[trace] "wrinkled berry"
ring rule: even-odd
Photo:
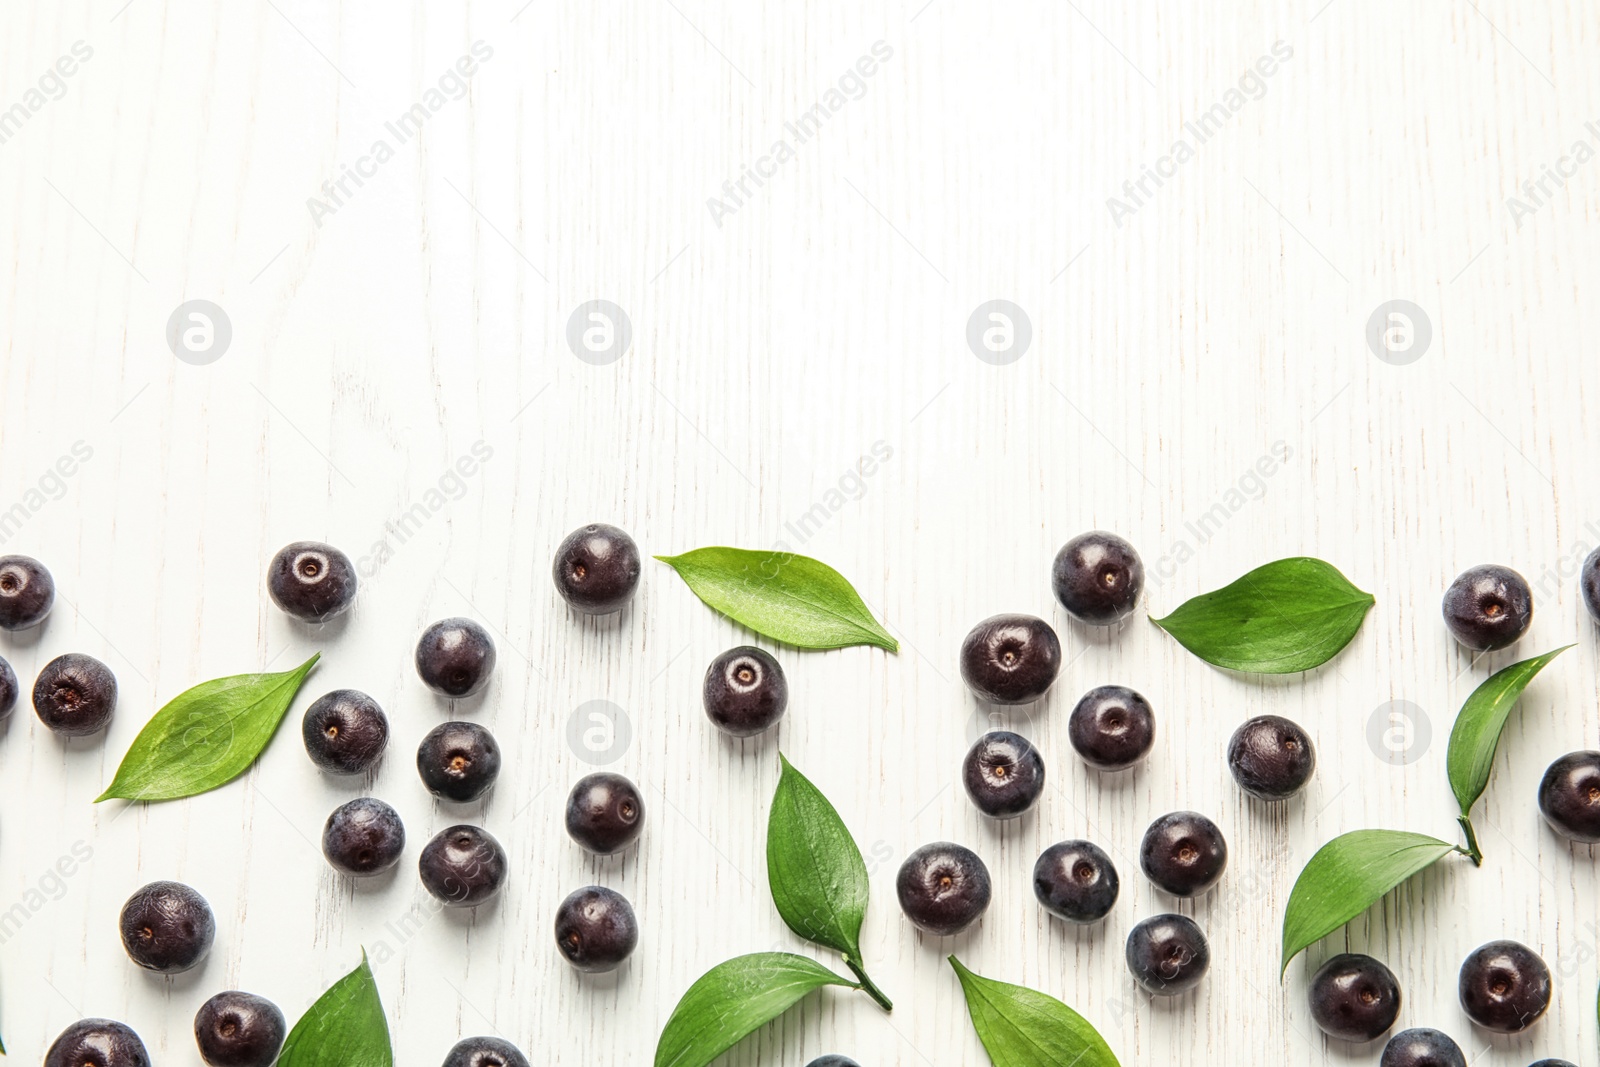
[[[1522,944],[1507,939],[1485,943],[1468,955],[1460,970],[1458,991],[1462,1007],[1472,1021],[1489,1030],[1501,1033],[1516,1033],[1535,1023],[1549,1007],[1552,992],[1550,971],[1542,958]]]
[[[284,1015],[270,1000],[246,992],[226,991],[215,995],[204,1003],[195,1016],[194,1031],[201,1057],[209,1067],[271,1067],[285,1038],[287,1027]]]
[[[784,673],[778,661],[764,650],[751,646],[741,646],[726,651],[713,660],[706,673],[703,685],[703,705],[709,718],[721,731],[736,737],[749,737],[766,730],[783,718],[788,702],[788,687]]]
[[[327,818],[322,837],[323,852],[330,865],[343,873],[359,876],[376,875],[389,869],[397,863],[405,847],[405,831],[398,813],[387,803],[372,797],[360,797],[340,806]]]
[[[487,683],[496,663],[496,648],[488,632],[477,623],[465,618],[450,618],[432,624],[419,639],[415,654],[415,666],[421,679],[427,687],[440,695],[453,699],[467,697],[481,690]]]
[[[386,748],[389,735],[388,719],[382,709],[372,697],[355,690],[341,689],[325,694],[310,705],[302,720],[302,733],[306,751],[313,762],[324,770],[340,774],[352,774],[366,771],[377,763]]]
[[[1470,568],[1455,579],[1443,598],[1443,616],[1448,628],[1460,644],[1473,651],[1489,651],[1505,648],[1523,636],[1531,622],[1533,611],[1532,594],[1527,582],[1518,572],[1500,565],[1481,565]]]
[[[42,622],[51,610],[55,596],[55,586],[50,572],[37,560],[21,555],[0,556],[0,629],[14,631],[29,628]]]
[[[977,696],[993,703],[1007,705],[1028,703],[1044,696],[1061,669],[1062,649],[1056,633],[1044,620],[1025,614],[1003,614],[988,618],[973,628],[963,641],[960,653],[960,668],[963,679]]]
[[[1401,1008],[1401,993],[1395,976],[1385,965],[1370,956],[1349,953],[1333,956],[1315,973],[1308,987],[1308,1000],[1312,1018],[1323,1031],[1332,1037],[1353,1042],[1369,1042],[1381,1036],[1393,1026]]]
[[[0,717],[8,716],[14,708],[19,694],[19,686],[17,678],[11,666],[4,658],[0,658]]]
[[[1311,740],[1303,729],[1288,719],[1273,715],[1262,715],[1246,721],[1232,735],[1228,749],[1228,766],[1235,780],[1245,792],[1261,800],[1272,801],[1287,799],[1300,791],[1312,776],[1315,766],[1315,755]]]
[[[1110,858],[1102,849],[1088,841],[1073,840],[1060,842],[1047,848],[1036,861],[1033,873],[1033,884],[1036,898],[1048,912],[1071,923],[1084,924],[1097,922],[1108,914],[1118,898],[1120,885],[1117,872]]]
[[[99,732],[109,724],[116,706],[118,690],[115,676],[105,664],[85,654],[70,653],[51,660],[40,673],[34,684],[32,697],[37,717],[52,731],[67,736],[86,736]]]
[[[606,772],[596,772],[582,778],[573,788],[567,800],[565,817],[568,834],[584,849],[600,855],[609,855],[621,851],[637,839],[643,828],[645,810],[641,794],[632,781],[622,775]]]
[[[1045,782],[1045,767],[1038,749],[1024,737],[1008,731],[992,731],[982,736],[967,753],[963,765],[963,783],[970,798],[982,813],[992,818],[1007,819],[1018,817],[1033,808],[1042,793]]]
[[[215,936],[215,919],[206,899],[189,886],[174,881],[157,881],[142,887],[126,901],[119,916],[119,929],[126,952],[133,961],[143,968],[165,974],[174,974],[186,971],[200,963],[210,950]]]
[[[89,1018],[73,1023],[64,1030],[51,1045],[44,1058],[44,1067],[150,1067],[150,1060],[144,1044],[133,1030],[122,1023],[100,1018]]]
[[[1121,537],[1101,531],[1093,531],[1073,538],[1062,547],[1055,558],[1052,569],[1052,585],[1057,599],[1067,611],[1081,622],[1102,626],[1119,622],[1133,612],[1143,587],[1144,569],[1138,553],[1130,543]]]
[[[1143,760],[1154,746],[1155,721],[1151,705],[1141,694],[1126,686],[1104,685],[1091,690],[1080,699],[1069,717],[1068,730],[1070,743],[1083,760],[1096,769],[1110,771],[1126,769]]]
[[[1195,988],[1208,970],[1210,959],[1209,945],[1199,926],[1189,918],[1174,913],[1149,917],[1136,925],[1129,934],[1125,948],[1125,957],[1128,968],[1139,985],[1154,996],[1176,996]]]
[[[327,544],[309,541],[298,541],[281,548],[269,565],[268,590],[273,602],[284,612],[305,622],[324,623],[346,611],[354,601],[358,585],[356,572],[349,559],[343,552]]]
[[[899,901],[905,915],[917,927],[933,935],[946,936],[961,932],[982,916],[991,899],[991,883],[989,873],[982,860],[970,849],[948,842],[937,842],[920,847],[910,854],[899,869],[896,884]]]
[[[558,591],[571,607],[585,614],[602,615],[617,612],[633,597],[642,573],[638,546],[629,535],[618,527],[607,524],[590,524],[572,532],[558,545],[553,566],[553,578]]]
[[[483,828],[470,825],[456,825],[441,831],[425,847],[419,859],[419,875],[428,892],[448,907],[474,907],[494,897],[502,888],[507,872],[507,856],[499,842]]]
[[[631,954],[638,942],[638,927],[632,907],[622,895],[606,887],[590,886],[574,891],[560,904],[555,921],[555,938],[561,953],[575,969],[589,973],[605,972],[615,969]]]
[[[1402,1031],[1389,1040],[1381,1055],[1379,1067],[1467,1067],[1467,1062],[1458,1044],[1446,1034],[1432,1028],[1414,1028]]]
[[[418,749],[417,766],[424,785],[433,796],[461,803],[470,802],[482,796],[494,785],[501,768],[500,750],[490,731],[476,723],[453,721],[438,725],[425,736]]]
[[[1538,790],[1538,805],[1543,816],[1552,829],[1562,836],[1584,844],[1600,843],[1600,751],[1587,750],[1569,753],[1555,760],[1546,770]]]
[[[520,1050],[508,1042],[494,1037],[482,1036],[463,1039],[452,1048],[441,1067],[530,1067],[529,1062]]]
[[[1228,858],[1226,842],[1217,825],[1205,816],[1192,812],[1176,812],[1159,817],[1147,830],[1141,844],[1140,862],[1145,875],[1162,890],[1179,897],[1195,897],[1214,886],[1224,871]]]

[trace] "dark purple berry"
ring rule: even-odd
[[[1473,651],[1490,651],[1505,648],[1523,636],[1531,622],[1533,612],[1532,593],[1526,581],[1517,571],[1498,565],[1481,565],[1470,568],[1455,579],[1443,598],[1443,616],[1448,628],[1460,644]]]
[[[1143,760],[1154,746],[1155,721],[1151,705],[1141,694],[1125,686],[1105,685],[1091,690],[1080,699],[1069,718],[1068,731],[1071,744],[1085,762],[1098,770],[1111,771],[1126,769]]]
[[[622,895],[606,887],[590,886],[573,892],[560,904],[555,921],[555,940],[562,954],[575,969],[589,974],[614,970],[631,954],[638,942],[638,927],[632,907]]]
[[[296,618],[309,623],[324,623],[346,611],[353,602],[357,589],[357,575],[348,557],[336,548],[319,542],[299,541],[280,549],[269,565],[268,592],[279,609]]]
[[[981,812],[992,818],[1009,819],[1022,815],[1037,803],[1045,785],[1045,767],[1038,749],[1024,737],[1008,731],[992,731],[982,736],[967,753],[963,765],[963,782],[970,798]]]
[[[11,631],[26,629],[42,622],[51,610],[55,596],[55,586],[50,572],[37,560],[21,555],[0,556],[0,629]]]
[[[1402,1031],[1389,1040],[1381,1055],[1379,1067],[1467,1067],[1467,1062],[1460,1048],[1454,1040],[1440,1031],[1428,1028],[1415,1028]]]
[[[572,608],[585,614],[604,615],[619,611],[634,596],[641,574],[640,555],[636,544],[630,536],[618,527],[606,524],[590,524],[572,532],[558,545],[553,566],[553,577],[557,590]]]
[[[425,847],[419,859],[419,876],[428,892],[448,907],[475,907],[494,897],[502,888],[507,872],[507,856],[499,842],[483,828],[470,825],[456,825],[441,831]]]
[[[896,885],[899,902],[907,918],[920,929],[938,936],[954,935],[965,929],[982,916],[991,899],[991,883],[988,870],[980,858],[968,848],[948,842],[939,842],[923,846],[910,854],[899,869]]]
[[[1552,1058],[1546,1058],[1535,1062],[1529,1067],[1578,1067],[1570,1061],[1562,1059]]]
[[[109,724],[116,706],[118,689],[115,676],[105,664],[87,655],[70,653],[51,660],[40,673],[34,684],[32,697],[37,717],[54,732],[67,736],[87,736],[101,731]]]
[[[1600,548],[1596,548],[1586,559],[1580,572],[1580,588],[1584,602],[1592,618],[1600,622]],[[1553,1063],[1565,1061],[1547,1061]]]
[[[19,694],[19,684],[16,676],[11,666],[4,658],[0,658],[0,717],[8,716],[14,708]]]
[[[1514,1033],[1522,1031],[1538,1020],[1549,1007],[1552,993],[1551,974],[1545,962],[1529,948],[1515,941],[1495,940],[1481,946],[1468,955],[1460,970],[1458,992],[1462,1007],[1472,1021],[1485,1028],[1498,1033]]]
[[[1312,776],[1316,761],[1311,739],[1301,727],[1288,719],[1273,715],[1262,715],[1246,721],[1232,735],[1228,749],[1228,766],[1235,780],[1246,793],[1265,801],[1284,800],[1299,792]]]
[[[1073,840],[1056,843],[1046,849],[1037,860],[1033,872],[1033,885],[1037,900],[1052,915],[1075,924],[1090,924],[1105,918],[1117,900],[1120,886],[1118,874],[1109,856],[1097,846],[1087,841]]]
[[[144,886],[128,899],[120,912],[119,925],[122,942],[129,957],[142,968],[164,974],[174,974],[189,970],[201,962],[210,950],[215,936],[215,919],[206,899],[189,886],[174,881],[158,881]]]
[[[324,770],[339,774],[352,774],[366,771],[376,764],[385,750],[389,735],[388,720],[382,709],[372,697],[355,690],[341,689],[325,694],[308,707],[302,722],[302,734],[306,750],[312,761]]]
[[[214,995],[201,1006],[194,1019],[194,1031],[201,1058],[210,1067],[271,1067],[285,1038],[287,1027],[284,1015],[270,1000],[246,992],[228,991]]]
[[[508,1042],[495,1037],[482,1036],[463,1039],[452,1048],[441,1067],[530,1067],[529,1062],[520,1050]]]
[[[1025,614],[1003,614],[988,618],[973,628],[962,642],[960,656],[962,678],[977,696],[993,703],[1007,705],[1023,704],[1036,700],[1046,693],[1061,669],[1062,649],[1056,633],[1044,620]]]
[[[1208,970],[1210,958],[1209,945],[1199,926],[1186,916],[1166,914],[1147,918],[1136,925],[1130,933],[1125,946],[1125,957],[1128,968],[1139,985],[1151,994],[1159,996],[1176,996],[1195,988]]]
[[[1549,826],[1562,836],[1584,844],[1600,843],[1600,751],[1588,750],[1569,753],[1559,758],[1548,767],[1538,788],[1538,806]]]
[[[73,1023],[64,1030],[51,1045],[44,1058],[44,1067],[150,1067],[150,1060],[144,1045],[136,1033],[123,1023],[100,1018],[89,1018]]]
[[[424,684],[438,694],[453,699],[467,697],[481,690],[487,683],[496,663],[495,645],[487,631],[477,623],[465,618],[450,618],[432,624],[419,639],[415,655],[415,667]]]
[[[1329,1036],[1351,1042],[1370,1042],[1383,1035],[1394,1025],[1401,1007],[1401,993],[1395,976],[1383,963],[1369,956],[1358,954],[1339,954],[1326,961],[1313,977],[1308,988],[1308,1001],[1313,1020]]]
[[[1210,889],[1220,878],[1227,864],[1227,846],[1223,835],[1214,822],[1200,814],[1185,811],[1164,815],[1153,822],[1144,835],[1140,856],[1141,868],[1153,883],[1170,894],[1180,897],[1194,897]]]
[[[375,798],[361,796],[335,809],[326,822],[322,838],[323,853],[332,867],[346,874],[364,876],[380,874],[397,864],[406,844],[403,822],[393,807]]]
[[[713,660],[706,673],[703,685],[703,704],[708,717],[722,731],[735,737],[749,737],[766,730],[783,718],[788,702],[788,687],[784,673],[778,661],[764,650],[751,646],[741,646],[726,651]]]
[[[1143,588],[1144,570],[1139,554],[1127,540],[1099,530],[1073,537],[1059,550],[1052,568],[1052,584],[1057,599],[1068,612],[1081,622],[1101,626],[1115,624],[1132,613]]]
[[[482,796],[494,785],[501,768],[500,750],[490,731],[476,723],[453,721],[438,725],[425,736],[418,749],[417,766],[424,785],[433,796],[461,803],[471,802]]]
[[[645,810],[641,795],[632,781],[622,775],[606,772],[596,772],[584,777],[573,787],[566,804],[566,828],[573,840],[586,850],[601,855],[609,855],[621,851],[637,839],[643,828]]]
[[[852,1059],[838,1054],[826,1054],[811,1061],[806,1067],[861,1067],[858,1063]]]

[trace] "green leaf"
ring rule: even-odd
[[[1120,1067],[1117,1058],[1093,1026],[1071,1008],[1051,996],[1023,987],[988,979],[971,972],[953,954],[948,959],[960,979],[971,1019],[994,1067]]]
[[[800,648],[831,649],[867,643],[897,653],[898,643],[875,619],[850,583],[834,569],[810,557],[775,551],[757,551],[710,546],[675,556],[654,557],[671,566],[704,603],[757,633]]]
[[[304,680],[319,659],[318,653],[297,668],[288,672],[232,676],[202,683],[177,696],[152,717],[135,739],[108,788],[96,800],[160,801],[192,796],[220,787],[246,771],[269,743]]]
[[[767,858],[770,889],[779,914],[794,933],[809,941],[837,950],[885,1011],[893,1006],[866,976],[858,943],[869,895],[868,874],[858,846],[830,801],[780,754],[782,773],[771,806],[767,839]]]
[[[388,1026],[371,968],[363,951],[362,962],[356,969],[329,988],[297,1022],[284,1043],[275,1067],[393,1067],[394,1061]]]
[[[1302,870],[1290,894],[1282,925],[1282,975],[1295,955],[1364,912],[1396,886],[1452,852],[1463,851],[1448,843],[1425,835],[1391,830],[1360,830],[1341,835],[1319,849]]]
[[[1282,674],[1310,670],[1328,661],[1352,640],[1376,599],[1353,586],[1333,565],[1310,557],[1292,557],[1261,566],[1221,589],[1192,598],[1163,619],[1151,619],[1197,657],[1216,666],[1244,672]]]
[[[660,1036],[654,1060],[655,1067],[704,1067],[753,1031],[784,1013],[807,994],[825,986],[853,987],[853,983],[808,958],[788,953],[757,953],[731,959],[711,969],[691,986],[674,1010]]]

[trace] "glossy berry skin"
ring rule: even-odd
[[[754,736],[770,728],[784,717],[788,700],[788,688],[785,675],[778,661],[764,650],[751,646],[741,646],[729,650],[716,657],[709,666],[703,682],[703,705],[708,717],[723,732],[736,737]]]
[[[1596,548],[1586,559],[1581,569],[1579,583],[1583,600],[1591,617],[1600,622],[1600,548]],[[1565,1061],[1547,1061],[1551,1063],[1557,1063]]]
[[[1141,844],[1140,860],[1143,871],[1154,884],[1172,895],[1185,898],[1200,895],[1215,885],[1226,868],[1228,855],[1226,841],[1217,825],[1205,816],[1192,812],[1176,812],[1159,817],[1147,830]]]
[[[1135,980],[1149,993],[1159,996],[1176,996],[1195,988],[1208,970],[1210,959],[1209,945],[1201,929],[1193,920],[1181,915],[1165,914],[1147,918],[1136,925],[1130,933],[1125,946],[1126,963]]]
[[[1038,749],[1024,737],[1010,731],[992,731],[982,736],[970,749],[963,762],[963,784],[974,805],[985,815],[999,820],[1020,817],[1037,803],[1045,785],[1045,767]]]
[[[1228,766],[1235,780],[1247,794],[1265,801],[1286,800],[1302,790],[1313,774],[1316,762],[1315,753],[1310,737],[1301,727],[1288,719],[1273,715],[1262,715],[1246,721],[1232,735],[1228,748]]]
[[[1600,751],[1587,750],[1569,753],[1559,758],[1548,767],[1538,788],[1538,807],[1550,827],[1562,836],[1584,844],[1600,843]]]
[[[1481,946],[1468,955],[1460,970],[1458,992],[1462,1008],[1475,1024],[1498,1033],[1518,1033],[1536,1022],[1549,1007],[1552,993],[1550,971],[1542,958],[1522,944],[1508,940],[1495,940]]]
[[[1144,585],[1144,569],[1137,551],[1124,538],[1102,531],[1093,531],[1073,538],[1059,550],[1052,567],[1052,586],[1057,599],[1072,616],[1082,622],[1098,626],[1112,625],[1128,617],[1134,610]]]
[[[429,689],[444,697],[458,699],[473,695],[485,687],[496,664],[496,648],[488,632],[474,621],[459,617],[442,620],[431,625],[419,639],[415,654],[415,665],[420,678]]]
[[[837,1054],[827,1054],[811,1061],[806,1067],[860,1067],[856,1060]]]
[[[1415,1028],[1402,1031],[1387,1042],[1380,1058],[1379,1067],[1467,1067],[1467,1062],[1459,1046],[1452,1038],[1438,1030],[1427,1028]]]
[[[425,736],[418,749],[417,764],[419,774],[427,790],[436,797],[460,803],[471,802],[481,797],[494,785],[501,768],[501,754],[493,735],[485,728],[475,723],[452,721],[437,726]]]
[[[556,943],[563,956],[575,969],[587,973],[599,973],[614,970],[631,954],[638,942],[638,926],[632,907],[621,894],[602,886],[590,886],[575,891],[564,900],[558,909],[554,926]]]
[[[13,632],[40,624],[48,615],[55,599],[55,586],[50,572],[37,560],[21,555],[0,556],[0,629]]]
[[[1051,914],[1073,924],[1090,924],[1104,919],[1116,902],[1120,887],[1119,877],[1110,857],[1101,849],[1089,841],[1074,840],[1060,842],[1047,848],[1036,861],[1033,873],[1033,884],[1036,899]]]
[[[1401,993],[1395,976],[1383,963],[1369,956],[1358,954],[1341,954],[1328,959],[1313,977],[1307,990],[1311,1017],[1323,1031],[1334,1038],[1357,1043],[1373,1041],[1388,1031],[1397,1019],[1401,1005]]]
[[[87,655],[70,653],[52,660],[41,672],[34,684],[32,698],[37,717],[55,733],[71,737],[87,736],[101,731],[109,724],[116,706],[118,690],[115,676],[105,664]]]
[[[638,838],[643,828],[645,809],[641,795],[633,782],[624,776],[607,772],[595,772],[579,780],[570,792],[565,809],[566,829],[573,840],[586,850],[601,855],[609,855],[622,851]]]
[[[899,901],[905,915],[918,928],[938,936],[954,935],[965,929],[982,916],[991,899],[991,880],[984,862],[970,849],[948,842],[937,842],[920,847],[910,854],[899,869],[896,884]]]
[[[640,579],[641,563],[637,544],[624,530],[608,524],[591,524],[573,531],[558,545],[552,569],[556,589],[572,608],[584,614],[603,615],[620,611],[634,595]]]
[[[17,678],[11,666],[4,658],[0,658],[0,717],[8,716],[14,708],[19,694],[19,686]]]
[[[1533,1067],[1578,1067],[1570,1061],[1562,1059],[1548,1058],[1537,1061],[1530,1066]]]
[[[395,809],[383,801],[370,797],[359,797],[337,808],[326,821],[322,838],[322,849],[329,864],[342,873],[357,876],[377,875],[393,867],[403,853],[406,839],[403,823]]]
[[[1459,575],[1447,590],[1443,600],[1443,614],[1446,625],[1459,643],[1473,651],[1491,651],[1507,647],[1523,636],[1531,622],[1533,611],[1532,594],[1527,582],[1517,571],[1498,565],[1479,565],[1471,568]]]
[[[308,756],[320,769],[338,774],[353,774],[365,771],[376,765],[385,751],[389,736],[389,722],[383,710],[373,698],[356,690],[342,689],[325,694],[310,705],[302,720],[302,736]]]
[[[44,1058],[44,1067],[150,1067],[150,1059],[144,1045],[136,1033],[123,1023],[101,1018],[89,1018],[73,1023],[64,1030],[51,1045]]]
[[[203,960],[211,948],[216,930],[214,916],[206,900],[189,886],[174,881],[158,881],[145,886],[131,896],[120,911],[119,928],[124,948],[131,959],[145,969],[164,974],[177,974],[191,969]]]
[[[499,1038],[484,1036],[464,1038],[452,1048],[444,1060],[442,1067],[530,1067],[529,1061],[518,1048]]]
[[[1106,685],[1090,690],[1080,699],[1070,716],[1068,726],[1069,739],[1074,749],[1086,763],[1097,770],[1116,771],[1132,767],[1144,759],[1153,747],[1155,735],[1155,718],[1150,704],[1141,694],[1126,686]]]
[[[429,893],[449,907],[476,907],[497,895],[505,882],[507,871],[507,856],[499,842],[483,828],[469,825],[456,825],[441,831],[425,847],[419,859],[419,876]]]
[[[960,667],[963,680],[977,696],[992,703],[1010,705],[1029,703],[1043,696],[1057,677],[1062,665],[1062,648],[1055,632],[1043,619],[1023,614],[1003,614],[988,618],[973,628],[963,641],[960,653]]]
[[[317,624],[325,623],[346,611],[354,601],[358,584],[356,572],[348,557],[334,546],[312,541],[298,541],[285,546],[276,553],[269,565],[267,583],[269,595],[278,608],[293,617],[305,622]]]
[[[284,1015],[271,1001],[256,995],[238,991],[227,991],[215,995],[204,1003],[195,1016],[194,1032],[202,1060],[210,1067],[272,1067],[286,1036],[287,1026]]]

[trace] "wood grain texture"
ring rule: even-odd
[[[1445,1028],[1481,1067],[1596,1058],[1600,867],[1543,829],[1532,796],[1550,759],[1599,742],[1596,638],[1572,576],[1600,533],[1593,419],[1598,160],[1583,165],[1519,226],[1505,201],[1584,140],[1600,148],[1592,6],[1353,1],[1184,5],[909,3],[725,5],[699,0],[193,5],[99,0],[0,5],[0,108],[11,108],[80,39],[94,52],[0,147],[0,510],[25,506],[0,548],[47,560],[63,596],[43,632],[0,638],[25,685],[53,655],[84,650],[118,672],[122,701],[108,737],[60,743],[20,708],[0,736],[0,917],[24,911],[0,944],[0,1022],[23,1063],[81,1014],[128,1020],[162,1064],[195,1064],[192,1013],[215,990],[248,988],[296,1015],[369,949],[404,1065],[436,1064],[460,1033],[501,1032],[545,1064],[642,1063],[682,990],[718,960],[768,947],[800,951],[766,894],[763,833],[780,747],[838,806],[872,865],[863,950],[895,1013],[854,994],[817,996],[728,1056],[729,1065],[800,1064],[828,1050],[871,1064],[983,1063],[945,957],[1061,997],[1098,1025],[1125,1064],[1374,1063],[1317,1035],[1303,1003],[1307,968],[1346,946],[1384,957],[1406,990],[1402,1024]],[[629,528],[647,553],[784,543],[839,568],[902,641],[902,653],[779,651],[794,697],[776,737],[730,744],[708,728],[697,699],[703,665],[744,635],[651,562],[634,606],[609,621],[569,616],[547,576],[560,537],[593,519]],[[1144,552],[1155,614],[1275,557],[1316,554],[1379,598],[1353,646],[1312,675],[1254,681],[1208,669],[1142,619],[1106,634],[1071,625],[1050,598],[1047,567],[1061,541],[1094,526],[1120,531]],[[1521,702],[1478,814],[1487,864],[1442,863],[1276,978],[1278,919],[1299,865],[1335,833],[1372,825],[1454,836],[1444,745],[1457,706],[1493,668],[1576,639]],[[202,799],[137,809],[91,804],[147,716],[196,680],[298,662],[325,653],[282,735],[245,779]],[[1071,661],[1049,698],[1013,718],[1044,748],[1053,784],[1035,815],[988,825],[960,792],[956,767],[986,716],[960,683],[954,652],[974,621],[1008,609],[1052,618]],[[489,801],[462,811],[431,803],[410,765],[414,744],[451,709],[420,688],[409,658],[425,624],[454,613],[481,619],[500,641],[500,668],[486,695],[453,709],[498,733],[508,769]],[[603,698],[627,710],[632,740],[611,767],[640,781],[651,810],[636,854],[590,861],[564,836],[561,798],[590,765],[567,741],[574,709]],[[115,939],[115,913],[134,887],[158,877],[195,884],[218,912],[219,940],[204,969],[170,981],[135,972]],[[939,838],[967,842],[990,862],[996,901],[980,928],[945,944],[912,932],[893,903],[894,869],[911,848]],[[1473,1033],[1455,1002],[1456,967],[1471,947],[1504,935],[1542,950],[1558,979],[1550,1017],[1517,1040]],[[370,561],[390,541],[346,623],[315,632],[289,622],[263,595],[265,561],[288,540],[323,537]],[[1438,598],[1454,573],[1485,560],[1515,565],[1534,582],[1538,615],[1519,647],[1472,661],[1442,629]],[[482,821],[509,849],[516,874],[502,900],[471,915],[430,915],[411,863],[430,834],[461,820]],[[317,775],[293,733],[305,701],[340,685],[372,692],[392,716],[394,748],[370,783]],[[1081,691],[1106,681],[1134,685],[1155,703],[1161,734],[1148,766],[1122,778],[1087,772],[1066,745],[1065,718]],[[1220,890],[1193,904],[1162,898],[1136,871],[1137,841],[1151,818],[1186,807],[1219,820],[1233,853]],[[1264,711],[1294,717],[1314,735],[1321,766],[1305,797],[1273,808],[1243,798],[1222,760],[1233,727]],[[1042,847],[1071,835],[1096,839],[1121,866],[1124,898],[1103,928],[1065,931],[1034,904],[1028,874]],[[550,924],[562,896],[597,881],[635,902],[644,934],[633,962],[610,980],[576,977],[555,954]],[[1196,994],[1167,1005],[1139,997],[1121,959],[1133,923],[1166,909],[1193,914],[1211,935],[1215,970]],[[367,789],[398,806],[413,843],[398,875],[369,886],[334,877],[316,847],[328,811]],[[1119,227],[1107,208],[1281,41],[1293,51]],[[730,215],[707,208],[881,41],[893,54]],[[227,309],[233,345],[209,367],[174,360],[163,333],[175,306],[202,297]],[[967,316],[993,298],[1026,308],[1034,340],[1017,363],[991,367],[967,349]],[[1408,367],[1376,360],[1363,338],[1373,308],[1401,297],[1426,310],[1433,344]],[[628,310],[631,350],[607,367],[579,361],[565,342],[572,310],[598,297]],[[1432,740],[1397,767],[1368,747],[1369,719],[1392,699],[1420,707]],[[402,144],[388,131],[478,40],[494,54]],[[383,139],[394,152],[319,225],[306,206]],[[492,455],[467,478],[449,473],[477,442]],[[61,479],[49,474],[78,441],[93,455]],[[867,478],[852,474],[877,441],[891,453]]]

